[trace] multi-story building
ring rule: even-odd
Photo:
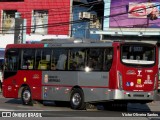
[[[103,28],[100,30],[92,30],[91,33],[93,34],[97,34],[101,35],[102,40],[151,40],[158,41],[160,37],[160,13],[160,1],[158,0],[103,0],[104,4]]]
[[[72,37],[82,39],[84,40],[85,39],[100,40],[100,35],[96,34],[90,34],[90,31],[97,31],[102,30],[103,21],[104,9],[104,4],[103,0],[73,0],[73,5],[72,9],[73,17],[73,21],[76,21],[75,24],[72,24],[72,29],[71,27],[72,33]]]
[[[83,39],[106,40],[158,40],[160,33],[159,26],[160,28],[159,10],[160,12],[159,0],[53,0],[55,1],[49,0],[0,0],[0,9],[1,13],[0,18],[0,41],[1,43],[0,48],[2,48],[8,43],[14,43],[14,35],[15,17],[15,13],[20,13],[20,17],[26,20],[26,28],[27,33],[26,37],[26,41],[38,41],[43,39],[64,38],[69,38],[71,37]],[[156,15],[158,17],[151,17],[151,12],[156,10],[158,11]],[[155,7],[157,9],[151,9]]]
[[[69,22],[70,22],[71,10],[71,6],[72,2],[69,0],[0,0],[0,48],[5,48],[6,44],[13,43],[14,43],[15,20],[18,14],[20,16],[19,17],[25,20],[23,25],[23,29],[26,29],[26,35],[25,37],[26,41],[38,41],[43,39],[58,38],[67,38],[71,35],[70,28],[71,28]]]

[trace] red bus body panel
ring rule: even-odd
[[[70,22],[71,1],[69,0],[62,0],[64,1],[56,0],[53,1],[49,0],[23,0],[23,2],[18,2],[14,0],[13,2],[5,0],[5,2],[3,2],[1,1],[0,7],[0,11],[7,10],[16,10],[21,14],[21,18],[26,19],[27,27],[27,34],[29,34],[31,33],[32,19],[33,17],[32,12],[35,10],[48,10],[48,25],[51,26],[46,29],[48,29],[48,33],[46,34],[53,35],[69,35],[70,33],[70,27],[69,20]],[[0,19],[2,20],[3,15],[0,15]],[[0,26],[2,27],[2,23]]]
[[[118,82],[117,71],[119,71],[120,72],[122,76],[123,90],[128,91],[141,91],[145,92],[149,91],[153,91],[154,84],[155,78],[157,83],[155,88],[158,88],[157,84],[158,84],[158,53],[158,49],[156,49],[156,60],[155,65],[154,65],[151,67],[137,67],[133,66],[133,67],[128,65],[124,65],[121,61],[120,54],[120,50],[116,50],[119,49],[120,49],[120,43],[115,43],[117,42],[113,43],[114,48],[114,52],[112,66],[109,75],[110,76],[109,81],[109,88],[112,89],[118,89]]]
[[[22,70],[19,70],[16,75],[6,79],[5,81],[4,79],[3,92],[3,96],[7,98],[9,97],[10,98],[18,98],[18,92],[22,85],[26,85],[30,86],[31,91],[32,95],[32,98],[38,100],[42,99],[41,94],[42,96],[41,90],[42,92],[42,71],[38,71],[30,70],[26,71]]]

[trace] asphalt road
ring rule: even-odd
[[[156,101],[146,104],[140,104],[136,103],[132,104],[130,102],[127,106],[127,110],[103,110],[103,106],[99,106],[97,107],[101,110],[93,109],[89,109],[80,111],[72,110],[68,104],[63,104],[59,106],[55,105],[54,102],[45,102],[45,105],[39,104],[34,104],[34,106],[28,106],[22,105],[21,100],[17,99],[4,98],[0,93],[0,109],[1,113],[0,113],[2,116],[2,111],[4,112],[8,111],[13,113],[14,111],[15,115],[14,118],[19,113],[25,115],[26,111],[30,112],[31,113],[37,113],[37,115],[40,115],[40,113],[42,117],[53,117],[59,119],[62,117],[71,117],[69,118],[73,119],[73,117],[78,119],[82,118],[86,120],[93,118],[94,119],[98,117],[98,119],[109,118],[111,119],[114,118],[114,120],[126,119],[130,119],[139,120],[135,117],[141,117],[138,119],[143,120],[160,120],[160,96],[158,93]],[[151,112],[152,116],[148,116]],[[142,115],[146,115],[146,116],[144,116]]]

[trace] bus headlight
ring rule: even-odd
[[[122,74],[118,71],[117,70],[117,75],[118,83],[118,87],[119,89],[123,89]]]

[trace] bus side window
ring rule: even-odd
[[[95,58],[89,58],[89,62],[88,63],[89,67],[94,69],[95,70],[99,69],[98,62],[99,61]]]
[[[51,63],[51,70],[56,70],[56,65],[53,63]]]
[[[103,63],[102,65],[103,61],[103,49],[99,48],[90,48],[88,52],[88,64],[91,69],[92,67],[92,70],[102,70],[103,66],[102,67]]]
[[[67,49],[55,48],[57,49],[53,49],[51,53],[52,53],[51,56],[51,64],[50,67],[51,65],[51,70],[66,70],[67,60],[67,54],[68,50]]]
[[[33,69],[34,68],[33,65],[34,67],[34,62],[35,54],[34,49],[23,49],[22,52],[22,64],[21,68],[24,69]]]
[[[104,52],[104,68],[102,69],[109,71],[111,67],[113,59],[113,48],[107,48]]]
[[[86,50],[77,48],[75,49],[71,49],[70,52],[69,59],[68,57],[69,63],[69,67],[68,65],[69,68],[67,69],[72,70],[83,70],[84,68],[85,63],[84,65],[85,55],[85,51]]]
[[[9,49],[7,52],[7,54],[5,62],[5,69],[7,70],[11,70],[11,71],[19,69],[18,68],[19,63],[18,59],[19,51],[16,49]]]
[[[51,70],[56,70],[56,59],[54,55],[53,56],[53,51],[52,49],[51,60]]]
[[[42,52],[41,67],[41,69],[50,70],[51,68],[51,49],[43,49]]]
[[[83,52],[79,52],[82,54],[79,54],[78,59],[77,66],[78,64],[78,69],[81,70],[83,69],[85,64],[84,62],[85,58],[85,54],[84,56],[85,53]]]
[[[64,54],[61,54],[59,57],[56,68],[59,70],[65,70],[65,66],[67,58],[68,57]]]
[[[36,55],[35,62],[35,69],[38,69],[39,67],[39,63],[41,60],[41,50],[39,49],[36,50],[36,54],[35,57]]]
[[[36,51],[36,55],[35,68],[41,70],[50,70],[51,68],[51,49],[46,49],[48,48],[44,49],[37,49]]]

